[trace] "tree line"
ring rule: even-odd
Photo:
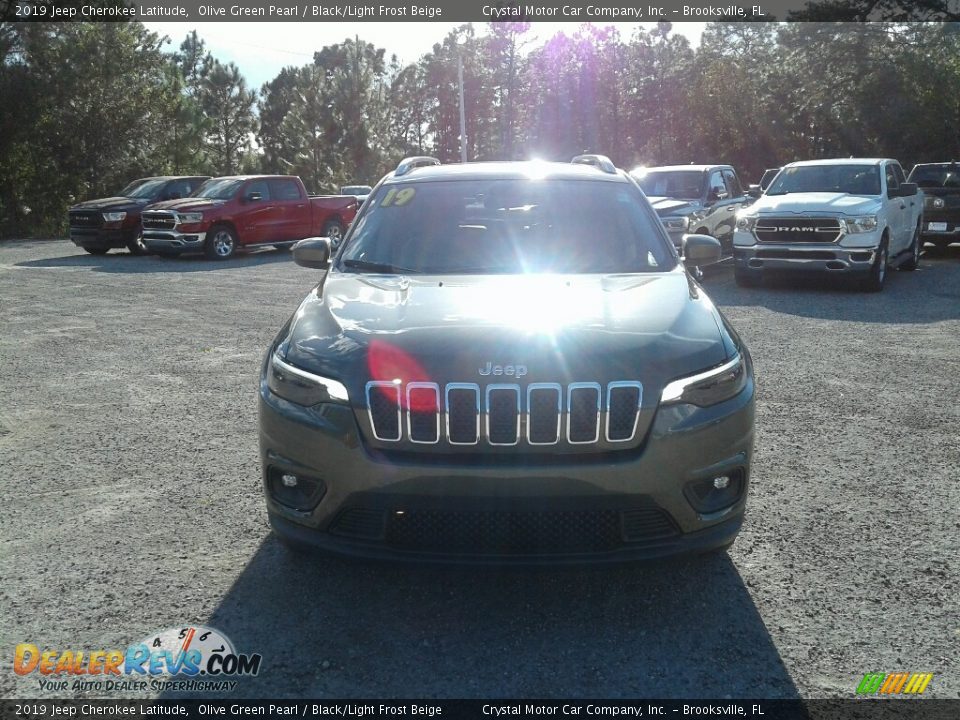
[[[539,158],[565,160],[584,151],[608,154],[620,167],[695,162],[731,162],[745,178],[755,179],[764,169],[798,159],[835,156],[893,156],[905,163],[960,158],[960,23],[714,23],[707,26],[696,49],[668,23],[624,33],[619,27],[574,26],[540,43],[532,42],[529,23],[493,22],[481,33],[470,23],[451,31],[414,63],[405,64],[357,36],[317,50],[309,64],[287,67],[260,88],[250,88],[237,67],[214,58],[194,30],[172,52],[166,39],[133,22],[0,24],[0,237],[63,234],[67,207],[78,200],[112,194],[134,177],[165,174],[226,174],[264,172],[300,175],[312,192],[335,192],[340,184],[373,183],[406,155],[429,154],[451,163],[460,158],[458,61],[463,68],[468,157],[477,160]]]

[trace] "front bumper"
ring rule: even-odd
[[[330,404],[308,409],[283,401],[261,385],[259,402],[262,478],[268,512],[275,531],[286,539],[337,554],[383,559],[508,564],[557,564],[628,561],[707,551],[730,544],[739,532],[745,509],[754,434],[754,389],[752,378],[742,393],[709,409],[680,405],[660,408],[642,448],[582,462],[525,463],[521,455],[512,465],[450,462],[427,450],[414,460],[389,461],[365,447],[351,408]],[[736,488],[728,505],[712,512],[698,512],[683,490],[725,474],[735,478]],[[320,482],[320,489],[297,508],[278,500],[277,481],[284,473]]]
[[[105,249],[124,248],[137,237],[137,229],[111,228],[84,228],[70,227],[70,240],[78,247],[97,249]]]
[[[868,273],[876,260],[877,247],[846,248],[835,244],[785,245],[767,243],[759,244],[751,246],[734,246],[734,263],[736,268],[751,271],[781,271],[819,273],[864,274]]]
[[[143,242],[151,251],[164,253],[175,254],[187,252],[197,252],[202,251],[207,232],[189,232],[150,230],[144,229],[143,234]]]
[[[922,236],[926,238],[941,238],[960,239],[960,213],[956,212],[947,213],[925,209],[921,231]]]

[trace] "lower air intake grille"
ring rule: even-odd
[[[545,554],[582,553],[612,551],[631,543],[668,538],[677,534],[676,528],[669,516],[657,507],[623,512],[614,510],[510,511],[482,510],[475,511],[413,510],[391,513],[387,525],[386,544],[401,550],[469,555],[496,554]]]

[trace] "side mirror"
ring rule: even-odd
[[[902,183],[899,187],[899,192],[898,194],[902,197],[908,197],[917,195],[918,189],[918,185],[915,183]]]
[[[747,190],[746,195],[753,198],[759,198],[762,194],[762,188],[758,184],[749,185]]]
[[[718,240],[708,235],[686,234],[682,239],[683,260],[686,265],[693,266],[709,265],[719,262],[721,258],[721,246]]]
[[[296,264],[304,267],[316,269],[326,269],[329,265],[331,250],[330,239],[316,237],[299,240],[292,248],[293,258]]]
[[[251,192],[246,195],[245,199],[247,202],[251,202],[260,201],[262,198],[262,194],[259,192]]]

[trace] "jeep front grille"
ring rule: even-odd
[[[176,225],[176,217],[174,213],[166,211],[148,211],[141,214],[143,228],[157,230],[172,230]]]
[[[633,440],[637,432],[642,395],[642,383],[635,381],[614,381],[604,386],[594,382],[577,382],[565,386],[555,383],[532,383],[525,386],[508,383],[497,383],[484,386],[472,383],[451,383],[444,386],[428,382],[411,382],[404,385],[388,381],[371,381],[366,384],[367,410],[374,438],[383,442],[399,442],[405,439],[414,444],[434,445],[442,442],[454,446],[475,446],[481,444],[493,446],[548,446],[564,442],[571,445],[594,444],[604,440],[609,443],[623,443]]]
[[[840,223],[837,218],[801,218],[795,217],[767,218],[761,217],[756,221],[755,232],[758,242],[779,243],[833,243],[838,241],[842,234]]]

